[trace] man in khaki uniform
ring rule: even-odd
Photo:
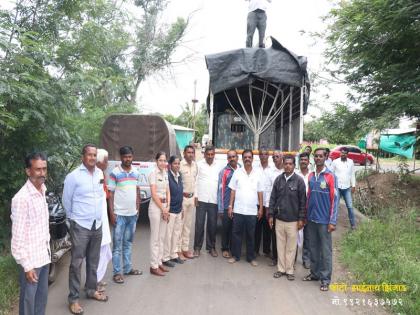
[[[196,194],[196,179],[198,170],[195,160],[194,162],[195,154],[194,146],[188,145],[184,149],[184,158],[180,164],[180,171],[183,182],[183,197],[182,210],[184,214],[181,235],[178,245],[178,254],[181,259],[186,260],[186,258],[192,259],[194,257],[189,248],[191,229],[193,213],[195,209],[195,202],[194,202]]]

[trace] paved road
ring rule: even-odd
[[[301,278],[307,274],[307,270],[303,269],[299,259],[296,271],[297,280],[291,282],[284,278],[274,279],[272,275],[275,269],[267,265],[268,261],[266,257],[258,257],[259,267],[253,267],[243,260],[233,265],[228,264],[225,259],[220,256],[215,259],[204,251],[199,259],[190,260],[183,265],[177,266],[165,277],[157,277],[150,275],[148,271],[149,251],[149,227],[147,223],[140,223],[137,229],[133,255],[134,267],[139,267],[144,271],[144,275],[128,277],[123,285],[114,284],[111,280],[111,264],[106,277],[109,283],[107,291],[110,297],[108,303],[102,303],[82,298],[81,302],[85,309],[85,314],[93,315],[116,314],[126,315],[135,314],[150,315],[159,314],[201,314],[233,315],[240,314],[285,314],[289,315],[310,314],[363,314],[372,313],[372,308],[361,307],[351,307],[332,305],[332,299],[336,297],[340,298],[342,303],[346,295],[332,292],[320,292],[317,282],[302,282]],[[58,279],[50,288],[47,315],[67,314],[68,274],[68,256],[61,262]],[[347,223],[347,215],[341,210],[341,228],[343,232]],[[338,275],[334,274],[333,281],[338,281]],[[220,230],[217,241],[220,245]]]

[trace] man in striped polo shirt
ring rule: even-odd
[[[132,167],[133,157],[134,153],[132,148],[128,146],[120,147],[120,153],[121,165],[114,168],[109,177],[108,188],[110,192],[109,211],[110,209],[110,221],[113,226],[113,248],[112,252],[113,274],[113,280],[117,283],[124,283],[122,272],[126,275],[142,275],[141,271],[132,268],[131,260],[132,244],[135,232],[139,206],[140,206],[139,181],[139,171]],[[121,256],[122,254],[123,266],[121,269]]]

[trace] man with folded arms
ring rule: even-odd
[[[273,188],[271,193],[269,209],[269,223],[272,228],[275,219],[276,221],[275,225],[277,241],[276,239],[278,258],[278,271],[274,273],[274,278],[279,278],[283,275],[286,275],[288,280],[294,280],[294,264],[297,247],[298,230],[302,229],[304,224],[306,201],[306,189],[304,181],[301,177],[294,172],[295,166],[295,158],[291,155],[286,155],[283,160],[284,173],[278,176],[274,182]]]

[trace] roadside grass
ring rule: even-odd
[[[0,315],[4,315],[9,314],[10,309],[17,299],[19,291],[18,278],[18,269],[16,264],[14,260],[9,254],[5,256],[0,256]]]
[[[407,292],[376,292],[378,297],[386,300],[401,299],[402,304],[391,305],[391,309],[394,313],[411,315],[420,313],[419,284],[420,286],[420,233],[416,219],[419,214],[419,209],[410,209],[403,212],[391,209],[384,209],[381,213],[380,217],[376,217],[367,222],[362,223],[357,230],[345,235],[342,241],[342,249],[340,259],[350,270],[359,284],[402,284],[407,286]]]

